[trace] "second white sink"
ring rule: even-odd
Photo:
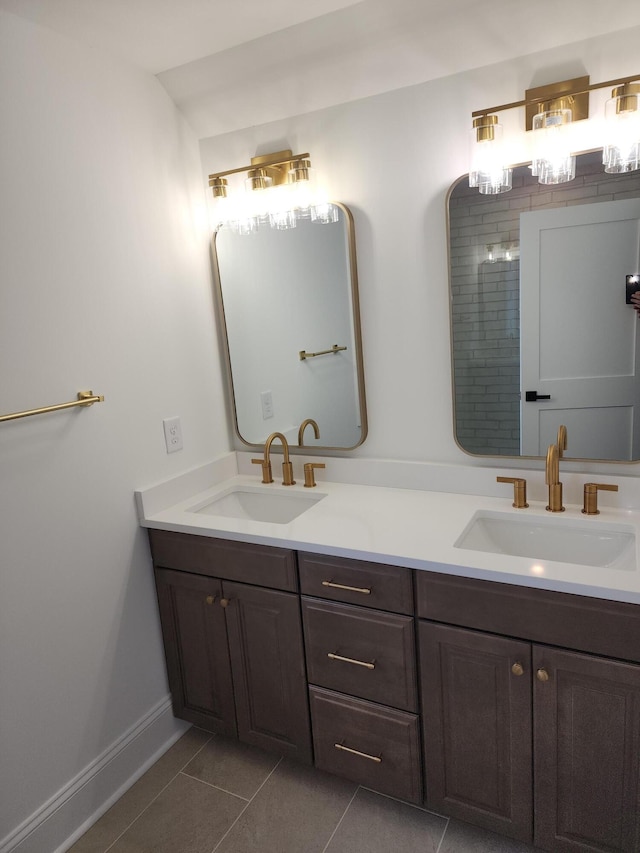
[[[629,571],[636,569],[635,531],[630,525],[585,521],[554,517],[524,516],[488,511],[478,511],[454,544],[457,548],[567,563],[580,565],[608,567]]]
[[[319,494],[306,494],[298,492],[289,494],[276,490],[263,489],[259,487],[243,486],[230,489],[203,504],[196,505],[187,511],[201,514],[282,524],[289,523],[314,505],[326,495]]]

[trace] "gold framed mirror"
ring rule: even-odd
[[[448,195],[448,225],[454,425],[456,443],[471,455],[510,457],[541,457],[555,438],[559,424],[567,424],[569,437],[566,457],[602,461],[640,461],[640,328],[638,315],[625,299],[625,275],[640,273],[640,173],[604,174],[601,150],[578,155],[574,182],[542,187],[526,165],[514,168],[512,190],[502,195],[484,196],[469,188],[466,175],[453,185]]]
[[[237,436],[246,446],[259,447],[275,431],[284,433],[292,451],[305,452],[352,449],[366,440],[367,426],[354,226],[352,215],[344,205],[335,203],[336,221],[322,222],[301,219],[295,228],[281,230],[267,226],[245,235],[224,226],[215,233],[212,244],[217,301],[226,354],[227,374]]]

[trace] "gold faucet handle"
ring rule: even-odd
[[[584,486],[584,503],[582,513],[587,514],[599,514],[599,510],[597,504],[597,493],[602,490],[616,492],[618,491],[618,486],[611,484],[586,483]]]
[[[313,463],[309,462],[304,464],[304,474],[305,478],[304,487],[315,487],[316,485],[314,473],[314,469],[323,469],[326,467],[325,463]]]
[[[497,482],[502,483],[511,483],[514,487],[514,497],[512,505],[515,508],[526,508],[530,505],[527,503],[526,484],[526,480],[522,478],[517,478],[503,477],[497,476]]]
[[[274,482],[272,474],[271,461],[266,462],[264,459],[251,459],[252,464],[260,464],[262,467],[262,483],[268,484]]]

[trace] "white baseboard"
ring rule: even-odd
[[[108,748],[0,842],[0,853],[63,853],[100,817],[110,808],[113,804],[188,729],[189,725],[173,717],[171,699],[167,695]]]

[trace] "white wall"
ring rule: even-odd
[[[105,402],[88,408],[0,424],[0,849],[11,849],[19,836],[14,831],[62,792],[125,736],[163,707],[168,721],[159,730],[164,741],[180,728],[171,717],[152,575],[145,536],[137,524],[133,491],[208,460],[230,448],[213,321],[207,234],[202,226],[204,198],[196,140],[156,79],[0,11],[0,414],[74,399],[78,390],[90,389],[105,396]],[[49,830],[26,840],[18,849],[48,853],[101,803],[84,798],[81,814],[51,821]],[[185,449],[169,456],[165,452],[162,417],[181,416]],[[157,739],[141,737],[142,761],[161,746]]]
[[[354,456],[476,464],[484,463],[463,453],[453,441],[451,392],[446,221],[446,196],[449,186],[468,169],[468,138],[473,110],[520,99],[529,86],[589,73],[594,83],[638,72],[635,50],[640,30],[636,28],[350,103],[200,141],[204,175],[246,163],[252,155],[289,147],[296,151],[310,151],[312,162],[328,186],[330,197],[345,203],[354,213],[359,276],[369,429],[369,438]],[[506,124],[522,118],[516,111],[504,115]],[[514,150],[514,161],[524,160],[526,152]],[[592,96],[592,108],[596,110],[597,95]]]

